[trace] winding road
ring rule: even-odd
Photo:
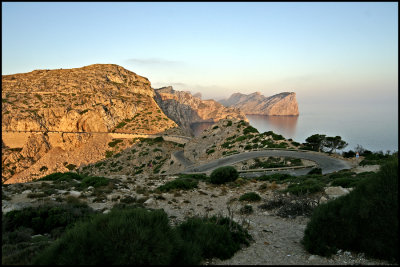
[[[245,152],[238,154],[233,155],[218,159],[212,161],[198,166],[187,166],[184,171],[184,173],[210,172],[218,167],[227,166],[231,165],[235,163],[254,158],[267,156],[282,157],[289,157],[305,159],[313,161],[322,169],[322,174],[326,174],[344,169],[349,169],[351,168],[350,164],[345,161],[331,157],[327,156],[326,154],[308,151],[271,150],[262,150],[260,151],[255,151]],[[303,173],[306,171],[304,170],[299,170],[299,173]]]

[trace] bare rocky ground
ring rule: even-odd
[[[130,202],[141,203],[148,208],[157,209],[163,209],[169,216],[172,223],[178,223],[188,216],[210,216],[219,214],[230,217],[247,228],[254,240],[249,247],[245,247],[228,260],[213,259],[202,263],[204,265],[240,265],[244,264],[281,265],[345,265],[349,264],[378,265],[388,264],[388,262],[374,259],[368,259],[362,254],[357,254],[346,251],[340,251],[335,255],[329,258],[313,255],[307,252],[300,243],[309,218],[308,216],[297,216],[281,217],[277,215],[278,209],[267,210],[258,207],[261,205],[280,196],[290,197],[278,192],[281,189],[285,189],[286,185],[238,178],[235,184],[217,186],[203,182],[199,182],[198,188],[186,191],[181,190],[165,193],[155,193],[151,191],[165,183],[176,178],[176,176],[149,176],[145,177],[121,175],[108,176],[114,179],[114,188],[109,191],[102,197],[93,193],[95,189],[90,187],[86,190],[81,192],[72,187],[61,190],[47,196],[39,196],[48,186],[41,181],[19,184],[3,185],[2,190],[6,198],[2,202],[2,208],[3,212],[28,206],[34,206],[49,202],[65,201],[66,198],[74,197],[86,202],[94,209],[106,213],[116,204]],[[260,195],[262,199],[256,202],[244,202],[238,200],[241,195],[248,192],[255,192]],[[335,197],[326,193],[312,195],[310,200],[317,202]],[[246,205],[251,205],[253,210],[252,214],[244,214],[240,212],[241,208]]]

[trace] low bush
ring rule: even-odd
[[[283,181],[292,179],[296,178],[296,177],[286,173],[277,173],[269,175],[265,175],[258,177],[257,177],[254,179],[261,181]]]
[[[232,257],[234,253],[240,249],[242,244],[245,245],[249,245],[249,241],[251,240],[251,236],[238,224],[228,218],[214,216],[210,218],[197,218],[199,217],[190,218],[178,226],[177,230],[186,242],[194,245],[195,251],[200,253],[201,257],[209,259],[215,257],[223,260]]]
[[[388,160],[395,158],[398,158],[398,154],[397,152],[392,154],[393,155],[387,154],[383,154],[383,152],[371,152],[367,150],[365,151],[362,154],[365,158],[358,164],[362,166],[367,165],[379,165],[383,164]]]
[[[314,200],[303,196],[299,197],[294,197],[292,196],[288,197],[284,195],[280,195],[273,199],[268,201],[263,204],[257,207],[264,210],[272,210],[276,209],[276,215],[281,217],[288,218],[294,218],[298,216],[311,216],[313,209],[317,206],[317,202]]]
[[[354,187],[362,180],[358,177],[341,177],[343,178],[338,178],[333,181],[332,180],[331,186],[340,186],[346,188]]]
[[[184,244],[182,240],[174,229],[169,224],[167,214],[161,210],[149,211],[145,209],[137,208],[126,208],[124,209],[113,209],[109,214],[100,214],[91,220],[78,224],[67,232],[58,240],[35,259],[34,264],[101,265],[127,265],[152,264],[156,265],[161,264],[178,264],[185,260],[187,264],[191,264],[198,263],[200,258],[196,254],[192,256],[187,251],[191,246],[191,244]]]
[[[363,179],[354,190],[347,195],[321,205],[315,209],[311,219],[306,228],[304,237],[302,242],[307,250],[313,254],[328,256],[334,253],[339,249],[362,252],[369,256],[399,262],[399,254],[398,203],[398,159],[396,157],[381,167],[380,171],[374,175]]]
[[[64,166],[71,171],[75,169],[77,166],[74,164],[67,164],[69,165]]]
[[[170,181],[163,185],[158,187],[159,190],[163,192],[167,192],[174,189],[179,189],[186,190],[190,189],[197,188],[198,182],[198,180],[191,178],[179,178],[172,181]]]
[[[223,166],[225,167],[220,167],[216,169],[211,173],[210,178],[210,182],[214,184],[222,184],[228,182],[235,181],[238,177],[239,175],[237,171],[234,167],[230,166]]]
[[[324,190],[323,189],[325,184],[321,181],[318,180],[314,178],[309,178],[297,183],[292,183],[288,185],[287,189],[284,190],[284,192],[288,192],[290,193],[298,196],[303,195],[310,194]]]
[[[119,143],[124,141],[121,139],[116,139],[114,140],[113,141],[108,143],[108,146],[113,147],[114,147]]]
[[[84,177],[80,185],[78,186],[82,189],[86,188],[90,186],[97,187],[104,186],[108,185],[110,181],[108,178],[92,176]]]
[[[347,151],[349,152],[342,152],[343,157],[347,158],[351,158],[356,156],[356,153],[352,150]]]
[[[353,175],[356,175],[356,173],[348,170],[343,170],[345,171],[340,171],[336,173],[333,173],[329,175],[329,179],[334,179],[346,177],[349,177]]]
[[[246,206],[241,207],[239,211],[241,215],[242,214],[244,215],[247,214],[252,214],[253,212],[253,207],[250,205],[244,205]]]
[[[80,265],[91,265],[100,264],[104,265],[169,264],[200,264],[202,259],[217,257],[221,259],[226,259],[230,257],[244,245],[248,245],[252,238],[242,227],[230,219],[221,217],[201,218],[190,218],[174,228],[170,225],[167,214],[162,210],[147,210],[143,208],[126,207],[120,208],[113,208],[109,214],[99,214],[84,222],[77,223],[74,227],[70,229],[59,239],[41,253],[33,260],[33,264],[57,264]]]
[[[206,174],[200,173],[198,174],[181,174],[180,173],[179,178],[191,178],[197,180],[207,180],[207,178]]]
[[[246,193],[240,196],[239,201],[248,201],[252,202],[261,200],[261,198],[257,193],[253,192],[250,192]]]
[[[43,181],[69,181],[74,179],[79,181],[83,179],[83,177],[76,173],[68,172],[64,173],[56,172],[38,179],[38,181],[42,180]]]
[[[245,135],[249,133],[259,133],[257,129],[251,126],[246,127],[243,131],[244,136]]]
[[[320,168],[314,168],[308,172],[308,175],[315,174],[322,174],[322,169]]]
[[[83,218],[88,217],[95,212],[85,204],[81,203],[69,203],[67,204],[62,204],[53,206],[45,205],[37,207],[30,207],[19,210],[13,210],[3,215],[2,222],[5,231],[12,232],[21,227],[25,227],[33,229],[33,234],[51,233],[55,228],[65,228],[69,225]]]

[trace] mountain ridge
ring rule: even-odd
[[[251,94],[234,93],[228,98],[217,101],[227,107],[234,107],[239,109],[247,115],[259,115],[282,116],[299,116],[298,105],[296,98],[296,93],[292,92],[284,92],[268,97],[266,97],[259,92],[256,92]]]

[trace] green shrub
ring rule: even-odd
[[[108,158],[112,157],[113,155],[113,151],[106,151],[105,153],[105,157]]]
[[[233,254],[241,248],[241,245],[249,245],[249,241],[251,240],[251,236],[238,224],[228,218],[214,216],[210,218],[190,218],[178,226],[177,230],[185,241],[193,245],[200,254],[202,258],[206,258],[209,259],[215,257],[222,259],[227,259],[233,256]]]
[[[340,186],[346,188],[358,186],[356,185],[362,180],[358,177],[341,177],[343,178],[338,178],[333,181],[332,180],[331,186]]]
[[[356,156],[356,153],[354,151],[350,150],[347,152],[342,152],[343,157],[347,158],[351,158]]]
[[[380,171],[376,174],[361,181],[355,189],[347,195],[321,205],[315,209],[311,219],[306,228],[304,237],[302,241],[305,247],[310,253],[328,256],[336,252],[337,249],[341,249],[364,253],[369,256],[383,259],[399,261],[399,250],[398,207],[398,158],[392,158],[394,159],[382,166]]]
[[[242,207],[241,207],[239,212],[241,213],[239,214],[252,214],[253,212],[253,207],[250,205],[246,205]]]
[[[214,153],[215,151],[215,149],[207,149],[206,153],[209,155],[210,154]]]
[[[113,141],[108,143],[108,146],[113,147],[114,147],[119,143],[124,141],[121,139],[116,139],[114,140]]]
[[[13,210],[3,215],[2,222],[5,231],[12,232],[21,227],[25,227],[33,229],[33,233],[36,234],[50,233],[57,228],[65,228],[69,225],[83,218],[88,217],[95,212],[85,204],[78,202],[80,203],[72,203],[56,205],[55,206],[45,205],[37,207],[30,207],[19,210]]]
[[[383,164],[387,161],[394,158],[397,158],[397,152],[392,155],[388,154],[383,154],[383,152],[372,152],[367,150],[362,153],[362,154],[365,158],[361,161],[359,165],[363,166],[366,165],[379,165]]]
[[[91,220],[78,224],[67,232],[58,240],[37,257],[33,263],[36,264],[57,264],[80,265],[136,265],[149,264],[153,265],[168,264],[198,264],[200,261],[199,253],[191,253],[192,244],[185,244],[176,231],[169,225],[168,216],[163,210],[158,210],[150,211],[140,208],[127,208],[123,209],[113,209],[109,214],[100,214]]]
[[[297,177],[290,175],[286,173],[274,173],[276,174],[266,175],[265,175],[255,178],[256,180],[265,181],[282,181],[295,178]]]
[[[118,129],[124,127],[126,124],[126,122],[121,122],[114,128]]]
[[[225,167],[220,167],[216,169],[211,173],[210,178],[210,182],[214,184],[222,184],[228,182],[235,181],[238,177],[239,175],[237,171],[234,167],[230,166],[223,166]]]
[[[107,178],[101,177],[89,176],[84,178],[79,186],[81,189],[86,188],[90,186],[96,187],[105,186],[109,184],[110,180]]]
[[[264,132],[263,135],[270,136],[272,136],[273,140],[283,140],[285,139],[282,135],[276,134],[272,131],[266,131],[268,132]]]
[[[76,167],[77,166],[73,164],[69,164],[65,166],[66,168],[70,170],[74,170]]]
[[[179,178],[191,178],[197,180],[207,180],[207,178],[206,174],[200,173],[198,174],[181,174],[180,173]]]
[[[39,171],[41,172],[49,170],[48,169],[48,167],[46,166],[42,166]]]
[[[170,181],[163,185],[158,187],[159,190],[163,192],[167,192],[174,189],[181,189],[186,190],[190,189],[197,188],[198,182],[199,181],[191,178],[179,178],[172,181]]]
[[[68,172],[64,173],[56,172],[43,177],[37,180],[50,181],[69,181],[74,179],[77,180],[82,180],[83,178],[83,177],[76,173]]]
[[[246,139],[246,136],[240,136],[236,138],[235,141],[236,142],[240,142]]]
[[[324,187],[324,183],[316,179],[312,178],[309,178],[305,180],[298,183],[293,183],[289,185],[285,191],[291,193],[295,195],[302,195],[311,194],[317,192],[322,191]]]
[[[308,172],[308,175],[315,174],[322,174],[322,169],[320,168],[314,168]]]
[[[162,136],[158,137],[157,137],[152,140],[155,142],[163,142],[164,140]]]
[[[249,133],[259,133],[257,129],[251,126],[246,127],[243,131],[244,136],[245,135]]]
[[[228,120],[230,121],[228,121],[226,126],[228,127],[232,125],[232,121]]]
[[[347,170],[343,170],[336,173],[333,173],[329,175],[329,179],[335,179],[339,178],[348,177],[356,174],[357,173]]]
[[[240,196],[239,201],[249,201],[253,202],[261,200],[261,198],[257,193],[253,192],[250,192],[246,193]]]

